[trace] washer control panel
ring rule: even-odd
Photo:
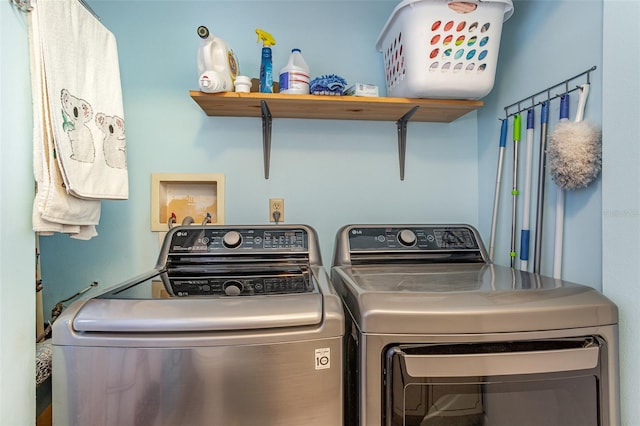
[[[310,281],[310,277],[307,273],[293,275],[261,277],[212,277],[170,278],[171,287],[174,295],[179,297],[194,296],[241,296],[287,294],[313,292],[314,288]]]
[[[349,248],[351,252],[382,251],[395,251],[399,252],[408,251],[478,251],[480,247],[474,231],[470,227],[462,226],[378,226],[373,227],[361,226],[354,226],[348,230]]]
[[[261,252],[303,252],[308,250],[309,240],[306,230],[302,229],[280,229],[248,228],[226,229],[205,227],[192,229],[182,228],[175,231],[171,237],[168,250],[170,254],[229,252],[244,252],[254,254]]]
[[[171,289],[172,294],[179,297],[194,296],[211,296],[228,297],[262,295],[306,293],[317,291],[310,266],[314,265],[310,246],[317,241],[312,229],[303,225],[281,226],[267,226],[183,226],[172,229],[166,236],[158,263],[156,268],[166,270],[165,286]]]

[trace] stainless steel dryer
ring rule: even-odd
[[[468,225],[350,225],[341,229],[337,235],[332,281],[343,300],[347,314],[345,387],[346,425],[379,426],[431,426],[442,425],[541,426],[606,426],[619,424],[618,357],[618,312],[614,304],[592,288],[491,264],[477,231]]]
[[[344,315],[340,300],[321,264],[316,233],[311,227],[299,226],[189,226],[173,228],[166,236],[155,268],[90,299],[76,302],[69,306],[53,325],[53,422],[58,426],[81,425],[295,426],[304,425],[342,425],[342,341],[344,330]]]

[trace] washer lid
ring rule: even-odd
[[[593,288],[511,269],[503,266],[482,264],[425,264],[345,267],[333,267],[333,281],[345,304],[363,332],[370,333],[403,334],[485,333],[551,330],[616,324],[618,320],[617,308],[613,303]]]
[[[306,293],[218,297],[212,296],[176,297],[165,290],[163,279],[166,275],[156,272],[125,283],[85,302],[78,310],[72,321],[74,331],[87,332],[132,333],[248,330],[317,325],[321,323],[323,318],[323,295],[318,291]]]

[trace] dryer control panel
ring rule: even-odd
[[[486,261],[488,257],[477,232],[474,228],[468,225],[350,225],[341,229],[338,235],[335,264],[348,264],[360,261],[373,262],[384,262],[385,257],[392,258],[394,262],[404,259],[411,260],[419,259],[448,262],[455,261]]]
[[[349,230],[349,243],[351,251],[368,250],[387,250],[392,249],[405,250],[478,250],[479,246],[473,233],[469,228],[461,227],[399,227],[365,228],[356,227]]]

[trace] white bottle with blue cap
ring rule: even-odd
[[[309,94],[310,69],[303,57],[300,49],[294,48],[291,52],[287,65],[281,69],[279,79],[280,93],[289,94]]]

